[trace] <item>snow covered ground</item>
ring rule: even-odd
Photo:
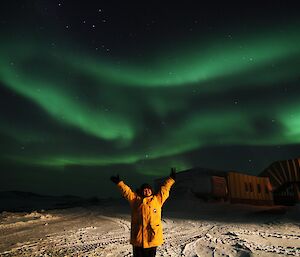
[[[279,256],[300,256],[300,206],[289,207],[286,213],[284,208],[257,207],[242,205],[232,205],[228,203],[205,203],[197,199],[191,200],[169,200],[164,208],[163,220],[165,244],[158,248],[157,256],[187,256],[191,257],[200,256]],[[130,210],[126,202],[122,200],[109,202],[96,206],[44,211],[38,211],[27,213],[2,212],[0,216],[0,256],[108,256],[117,257],[132,256],[132,248],[129,243],[130,225]]]

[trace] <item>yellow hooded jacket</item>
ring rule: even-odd
[[[145,248],[156,247],[163,243],[163,232],[161,220],[161,209],[164,203],[169,196],[169,192],[171,187],[175,182],[172,178],[168,178],[160,189],[158,193],[144,198],[138,195],[128,186],[122,181],[119,182],[118,185],[124,198],[128,200],[130,204],[131,208],[131,232],[130,243],[137,247],[141,247]]]

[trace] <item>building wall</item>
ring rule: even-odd
[[[228,189],[230,201],[233,203],[246,203],[262,205],[266,204],[269,205],[273,204],[272,188],[268,177],[259,177],[240,173],[234,172],[229,172],[227,176]]]
[[[218,198],[227,199],[228,195],[228,191],[227,186],[226,179],[225,177],[217,176],[212,176],[211,178],[212,188],[212,192],[211,192],[213,197]]]

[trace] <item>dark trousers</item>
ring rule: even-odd
[[[155,257],[156,253],[156,248],[158,247],[147,248],[137,247],[133,246],[133,257]]]

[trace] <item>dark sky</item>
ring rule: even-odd
[[[155,178],[168,175],[171,166],[181,170],[197,166],[223,170],[238,170],[254,174],[259,173],[273,161],[298,157],[300,152],[300,19],[298,6],[284,1],[266,1],[237,4],[213,1],[190,4],[186,2],[158,4],[142,1],[138,4],[125,1],[46,1],[1,1],[0,6],[0,154],[0,190],[20,190],[48,194],[70,194],[105,197],[114,196],[118,193],[109,180],[110,175],[119,173],[123,179],[135,188],[142,182],[150,182]]]

